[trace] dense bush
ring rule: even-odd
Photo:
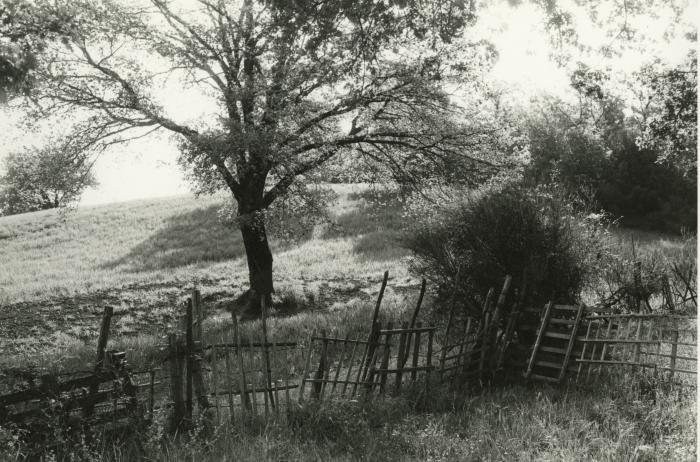
[[[567,128],[538,121],[529,127],[530,153],[531,160],[525,171],[525,180],[529,185],[558,184],[572,194],[584,193],[597,201],[599,205],[624,226],[679,234],[684,230],[695,230],[697,215],[695,175],[686,176],[684,172],[668,162],[659,163],[659,153],[649,148],[640,148],[637,141],[637,135],[633,130],[619,129],[607,134],[594,130],[579,128]]]
[[[511,185],[503,187],[487,187],[477,192],[465,193],[456,203],[446,206],[436,213],[424,213],[406,238],[405,243],[414,253],[411,270],[428,278],[438,286],[439,296],[443,301],[451,297],[456,273],[460,267],[459,287],[457,296],[459,300],[472,300],[487,293],[491,286],[499,290],[506,274],[513,275],[515,287],[521,287],[523,274],[527,279],[527,303],[539,304],[551,299],[564,304],[576,302],[599,253],[596,251],[602,229],[589,221],[598,222],[593,216],[588,220],[574,216],[573,207],[551,193],[530,191]],[[478,310],[478,303],[472,303],[471,310]]]

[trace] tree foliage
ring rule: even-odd
[[[681,65],[671,69],[658,70],[651,66],[646,67],[642,75],[643,83],[649,87],[652,95],[649,103],[657,105],[657,110],[645,121],[644,130],[640,138],[641,146],[656,150],[660,161],[676,165],[689,178],[695,177],[697,170],[697,58],[694,49]]]
[[[26,94],[35,82],[35,70],[38,64],[37,55],[45,48],[47,40],[54,40],[64,35],[70,26],[70,18],[58,11],[51,9],[48,2],[40,0],[31,2],[24,0],[3,0],[0,4],[0,102],[5,102],[12,94]]]
[[[85,189],[97,184],[91,169],[93,161],[92,152],[74,139],[64,139],[43,148],[10,154],[4,160],[4,173],[0,180],[0,214],[9,215],[68,206],[76,202]]]

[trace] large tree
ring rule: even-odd
[[[397,177],[418,181],[422,172],[459,171],[463,177],[492,164],[481,146],[494,130],[465,116],[454,95],[458,82],[449,77],[457,72],[468,78],[468,65],[455,59],[450,43],[474,17],[473,6],[461,0],[430,2],[418,0],[265,0],[199,0],[186,2],[151,0],[143,5],[105,0],[60,2],[57,8],[74,19],[67,47],[53,47],[37,73],[42,83],[35,97],[44,113],[79,110],[92,114],[87,126],[110,139],[131,130],[139,137],[155,130],[167,130],[178,137],[184,161],[207,188],[228,187],[237,205],[238,223],[246,251],[250,280],[249,301],[272,293],[272,257],[265,229],[265,209],[325,162],[348,153],[384,166]],[[212,114],[196,121],[168,114],[169,99],[180,95],[160,91],[165,81],[200,91],[212,100]],[[482,56],[475,45],[466,52],[470,58]]]

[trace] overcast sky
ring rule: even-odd
[[[492,71],[491,76],[513,91],[513,95],[524,102],[533,95],[545,93],[565,94],[568,90],[568,78],[566,72],[550,60],[550,41],[544,30],[541,12],[529,2],[514,7],[505,1],[480,14],[479,23],[467,33],[491,39],[499,53],[499,60]],[[96,177],[100,184],[97,189],[86,191],[80,205],[103,203],[186,193],[189,189],[182,173],[176,163],[177,149],[172,139],[165,134],[116,148],[104,154],[96,163]],[[647,54],[627,53],[611,62],[590,64],[610,65],[624,72],[629,72],[654,56],[662,56],[671,62],[678,62],[687,52],[687,44],[665,42],[662,37],[670,22],[667,12],[659,12],[660,16],[635,25],[647,33],[658,38],[655,42],[655,49],[649,49]],[[17,117],[6,110],[0,111],[0,132],[3,144],[0,148],[0,157],[21,146],[31,144],[36,136],[15,125]],[[595,48],[610,40],[594,28],[582,23],[580,29],[581,39]],[[205,102],[179,92],[173,98],[183,111],[196,111]],[[685,14],[687,18],[697,18],[697,2],[691,0]]]

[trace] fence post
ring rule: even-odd
[[[314,380],[312,384],[312,397],[317,400],[321,398],[321,393],[323,382],[324,372],[326,368],[327,354],[327,349],[328,343],[325,329],[321,331],[322,343],[322,348],[318,367],[314,376]]]
[[[311,335],[309,342],[309,345],[302,375],[302,379],[300,384],[299,397],[298,399],[299,403],[303,403],[306,382],[308,373],[309,373],[312,353],[313,349],[313,341],[315,334],[315,330]]]
[[[246,390],[246,385],[247,385],[242,347],[237,317],[232,314],[233,318],[234,335],[236,346],[236,354],[238,359],[239,375],[239,384],[241,396],[241,414],[242,420],[244,420],[246,411],[251,409],[251,405],[249,396]]]
[[[671,291],[668,275],[663,273],[662,278],[662,291],[664,299],[664,303],[671,313],[675,311],[675,305],[672,292]]]
[[[426,357],[426,372],[425,391],[425,395],[427,399],[429,391],[431,374],[432,370],[432,356],[433,342],[434,330],[428,330],[428,341]]]
[[[207,382],[204,377],[203,354],[206,346],[203,339],[202,331],[203,315],[201,303],[201,294],[196,288],[192,293],[192,299],[193,315],[196,319],[196,323],[193,322],[192,338],[193,337],[191,356],[192,354],[192,376],[194,393],[200,410],[205,419],[205,424],[210,424],[213,417],[208,411],[211,406],[208,395],[208,391]],[[218,395],[215,399],[217,400],[217,410],[218,408]],[[214,362],[217,358],[214,354]]]
[[[636,312],[639,313],[641,308],[641,293],[642,289],[641,268],[641,261],[634,261],[634,267],[633,274],[635,289],[635,304]]]
[[[99,374],[101,371],[103,366],[106,347],[108,341],[111,321],[113,314],[113,307],[109,306],[105,306],[103,314],[98,341],[94,370],[95,374]],[[91,402],[83,408],[83,415],[87,417],[92,415],[94,410],[94,402]],[[92,396],[96,394],[99,389],[99,382],[96,381],[89,386],[89,395]]]
[[[489,348],[488,352],[489,356],[489,375],[493,378],[497,364],[498,355],[497,346],[498,327],[500,323],[507,296],[512,283],[512,276],[508,275],[505,278],[504,284],[497,300],[490,326],[489,327]]]
[[[420,351],[420,347],[421,339],[420,341],[421,334],[420,330],[415,332],[415,339],[413,343],[413,348],[412,367],[413,369],[411,373],[411,381],[415,382],[417,375],[417,370]],[[421,329],[423,324],[419,321],[416,325],[416,329]]]
[[[189,422],[192,422],[193,412],[193,359],[194,349],[193,326],[193,303],[191,298],[188,298],[186,305],[185,330],[186,348],[186,416]]]
[[[178,362],[179,351],[176,334],[168,334],[168,356],[170,368],[170,391],[173,402],[172,424],[171,431],[174,431],[180,428],[184,419],[185,408],[182,395],[182,372]]]
[[[384,393],[386,385],[387,379],[387,369],[389,369],[390,359],[390,355],[391,341],[392,335],[390,332],[385,335],[385,344],[381,366],[382,371],[380,375],[380,393]],[[389,322],[386,326],[386,330],[391,331],[393,328],[393,323]]]
[[[451,303],[445,334],[445,340],[442,349],[440,360],[440,379],[443,380],[446,357],[448,350],[450,340],[450,336],[449,336],[453,321],[456,304],[456,297],[460,278],[461,266],[459,266],[455,278],[455,282],[451,299]]]
[[[395,394],[399,395],[403,373],[403,368],[405,364],[408,353],[407,337],[410,342],[410,337],[409,324],[405,322],[402,325],[402,331],[399,338],[398,355],[396,363],[397,368],[395,388]]]
[[[388,280],[389,271],[385,271],[382,283],[373,314],[370,333],[365,351],[366,363],[361,374],[362,380],[365,380],[369,369],[369,361],[374,355],[374,351],[376,340],[374,337],[376,336],[376,328],[379,311],[381,304]]]
[[[678,329],[674,329],[672,332],[672,338],[671,336],[672,341],[671,352],[670,365],[669,382],[672,382],[674,376],[676,364],[677,354],[677,350],[679,335]]]
[[[415,326],[426,288],[426,279],[422,279],[421,287],[418,300],[410,322],[410,327],[412,330]],[[405,347],[407,352],[411,352],[410,351],[412,336],[410,333],[407,338],[407,342]],[[406,354],[401,365],[403,367],[408,357],[408,354]]]

